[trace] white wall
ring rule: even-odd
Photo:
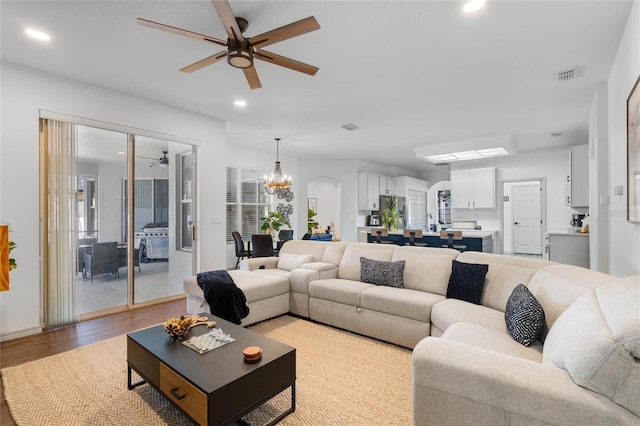
[[[501,182],[507,180],[535,180],[546,178],[546,205],[547,209],[546,224],[546,230],[552,230],[567,229],[573,213],[584,213],[586,209],[575,209],[564,205],[564,188],[566,181],[566,176],[570,174],[570,147],[519,152],[517,156],[509,156],[470,162],[460,162],[451,164],[453,170],[482,167],[496,167],[496,189],[497,205],[495,210],[481,209],[470,210],[462,209],[452,209],[452,221],[459,221],[476,220],[483,230],[500,231],[501,220],[502,202],[499,198],[501,191]]]
[[[12,253],[20,265],[11,274],[11,290],[0,293],[0,339],[4,340],[38,331],[40,326],[39,251],[38,183],[39,173],[38,130],[39,110],[44,110],[106,122],[200,141],[199,154],[207,163],[207,167],[198,167],[199,186],[198,191],[200,216],[225,218],[225,186],[217,184],[225,181],[225,162],[226,154],[225,127],[222,121],[147,101],[17,66],[6,62],[1,62],[2,109],[0,185],[0,220],[14,222],[11,237],[19,246]],[[211,225],[209,221],[196,221],[198,239],[195,244],[203,255],[199,261],[198,270],[220,269],[225,267],[225,236],[224,223]]]
[[[608,81],[608,141],[609,145],[608,158],[609,203],[608,207],[609,241],[609,273],[618,276],[623,276],[640,274],[640,223],[631,223],[626,220],[627,203],[626,196],[628,189],[626,171],[627,136],[626,131],[626,101],[634,84],[640,75],[640,1],[635,1],[629,16]],[[622,185],[625,193],[621,196],[613,196],[613,189],[614,185]]]

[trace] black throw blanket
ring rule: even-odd
[[[226,270],[218,270],[197,273],[197,282],[203,291],[205,299],[209,305],[211,314],[239,325],[242,319],[248,316],[249,312],[249,307],[246,301],[246,297],[241,289],[237,287],[232,278]]]

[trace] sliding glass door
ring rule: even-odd
[[[151,137],[43,119],[43,128],[58,122],[64,131],[58,145],[70,147],[64,157],[66,167],[56,166],[57,151],[43,142],[48,138],[43,131],[42,156],[50,162],[59,182],[70,182],[59,197],[70,201],[67,208],[60,210],[61,201],[52,200],[51,192],[55,187],[43,180],[42,212],[50,226],[44,227],[42,239],[49,265],[43,276],[43,295],[46,300],[44,310],[48,312],[68,311],[61,320],[45,320],[45,328],[110,311],[126,309],[134,305],[183,294],[182,280],[193,273],[192,240],[194,177],[194,153],[191,145]],[[64,310],[59,307],[61,298],[55,294],[64,294]],[[68,263],[69,267],[61,268],[60,261]],[[62,228],[63,232],[53,234],[53,230]],[[42,173],[51,179],[51,173]]]

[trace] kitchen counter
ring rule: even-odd
[[[462,232],[463,240],[454,240],[455,245],[467,245],[466,251],[471,251],[494,252],[494,239],[495,231],[487,231],[471,229],[457,229]],[[423,237],[414,239],[417,242],[425,243],[430,247],[441,247],[446,244],[446,240],[440,239],[440,232],[423,231]],[[388,240],[392,240],[395,244],[403,246],[409,242],[409,238],[404,237],[403,230],[395,230],[389,232]],[[366,235],[366,242],[374,242],[377,237],[370,235],[370,229],[376,227],[359,227],[359,235]],[[365,241],[364,239],[359,238],[359,241]]]
[[[557,230],[555,231],[549,231],[545,234],[550,235],[560,235],[573,236],[577,236],[588,237],[590,233],[583,233],[566,230]]]

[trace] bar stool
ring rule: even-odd
[[[453,242],[455,240],[462,240],[462,231],[441,230],[440,233],[440,239],[447,240],[447,244],[442,245],[443,248],[452,248],[457,250],[461,252],[465,251],[467,247],[466,245],[454,245]]]
[[[416,237],[417,238],[422,238],[423,234],[422,230],[418,229],[405,229],[403,233],[403,234],[405,238],[409,238],[409,242],[404,245],[415,246],[425,247],[429,244],[426,243],[420,242],[415,242]]]
[[[385,228],[372,228],[371,230],[371,234],[372,236],[376,236],[376,240],[375,242],[379,244],[393,244],[393,241],[387,240],[383,240],[382,237],[388,237],[388,230]]]

